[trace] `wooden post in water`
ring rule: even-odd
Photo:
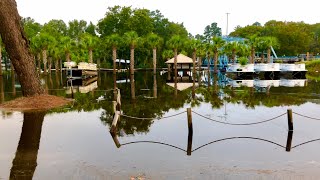
[[[287,142],[286,147],[286,151],[289,152],[291,151],[292,140],[293,132],[294,131],[288,131]]]
[[[288,109],[287,112],[288,121],[288,125],[289,131],[293,131],[293,122],[292,113],[292,109]]]
[[[192,150],[192,146],[193,132],[192,119],[192,115],[191,108],[187,108],[187,112],[188,126],[188,138],[187,151],[187,155],[190,156],[191,156]]]
[[[117,89],[117,111],[121,111],[121,98],[120,89]]]
[[[116,131],[116,129],[117,123],[120,117],[120,111],[116,111],[116,114],[115,112],[114,116],[111,128],[110,127],[110,132],[111,132],[115,133]]]
[[[113,105],[113,114],[115,114],[117,110],[116,108],[117,106],[117,102],[116,101],[112,101]]]
[[[110,133],[115,144],[118,149],[119,147],[120,149],[121,145],[117,137],[117,134],[114,132],[110,132]]]

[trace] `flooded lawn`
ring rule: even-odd
[[[76,99],[74,103],[69,106],[44,112],[0,112],[0,179],[61,179],[261,179],[320,179],[320,153],[320,83],[312,80],[283,78],[272,80],[254,78],[243,80],[233,80],[229,77],[201,72],[195,78],[180,76],[176,85],[167,73],[159,73],[154,77],[151,72],[136,72],[134,78],[123,72],[115,77],[111,73],[101,72],[97,78],[80,81],[68,81],[63,74],[54,74],[42,79],[43,85],[50,94]],[[4,75],[0,81],[1,102],[8,101],[21,96],[21,89],[18,81],[9,75]],[[113,90],[115,81],[121,93],[121,116],[115,133],[110,133],[113,117],[113,102],[117,95]],[[288,131],[287,109],[292,109],[293,124],[294,132]],[[187,108],[191,108],[192,124],[188,124]]]

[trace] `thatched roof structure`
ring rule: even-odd
[[[189,57],[182,54],[179,54],[177,57],[177,64],[191,64],[193,63],[193,59]],[[173,58],[165,62],[165,63],[170,64],[174,64],[174,56]]]

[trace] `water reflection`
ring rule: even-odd
[[[32,179],[34,173],[37,166],[37,158],[40,142],[42,126],[45,114],[45,112],[24,112],[24,119],[20,139],[16,152],[15,157],[12,163],[12,167],[10,173],[10,179]]]
[[[270,140],[257,137],[243,136],[231,137],[214,140],[205,144],[199,146],[193,149],[192,148],[193,134],[193,130],[192,123],[188,128],[187,144],[187,148],[185,149],[172,144],[165,143],[165,142],[156,141],[140,140],[122,143],[120,142],[117,134],[113,132],[109,132],[113,140],[116,147],[118,148],[123,147],[129,145],[144,143],[157,144],[166,146],[174,148],[182,151],[187,153],[188,156],[190,156],[195,152],[210,145],[212,145],[216,143],[226,141],[243,139],[248,140],[252,140],[269,143],[271,145],[276,145],[276,146],[281,148],[288,152],[297,147],[305,145],[313,142],[320,141],[320,138],[307,141],[296,145],[292,147],[293,131],[288,131],[288,134],[286,140],[286,144],[284,145],[280,144],[282,143],[275,142]]]

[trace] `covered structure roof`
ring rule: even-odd
[[[191,64],[193,63],[193,59],[189,57],[182,54],[179,54],[177,57],[177,63],[180,64]],[[174,56],[173,58],[165,62],[165,63],[170,64],[174,64]]]

